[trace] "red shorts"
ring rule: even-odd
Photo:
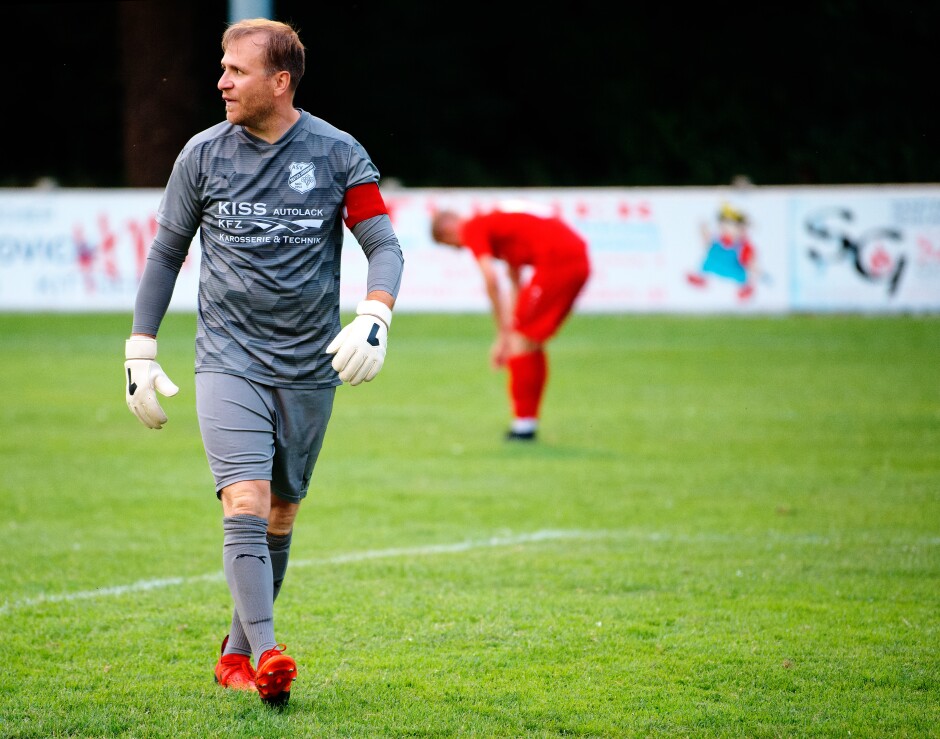
[[[587,281],[590,273],[590,265],[586,262],[551,270],[535,269],[531,278],[520,290],[515,309],[513,325],[514,330],[534,341],[545,342],[556,333],[573,308],[574,303]]]

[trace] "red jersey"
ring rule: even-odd
[[[501,260],[514,267],[532,266],[543,270],[587,262],[587,245],[583,238],[561,220],[555,217],[546,217],[524,212],[507,212],[495,211],[468,218],[461,232],[461,242],[477,256],[488,255]]]

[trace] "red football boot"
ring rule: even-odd
[[[215,667],[215,682],[225,688],[258,692],[255,681],[255,672],[251,666],[249,656],[238,654],[225,655],[224,650],[228,640],[228,634],[222,642],[222,655]]]
[[[263,653],[259,660],[258,667],[255,673],[255,683],[262,701],[272,706],[285,706],[289,700],[292,683],[297,678],[297,668],[294,659],[283,653],[287,646],[279,644]]]

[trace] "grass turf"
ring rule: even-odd
[[[4,649],[4,679],[0,681],[0,737],[236,737],[871,736],[940,736],[940,317],[798,316],[784,317],[574,316],[549,348],[550,376],[539,443],[504,443],[508,414],[504,377],[486,366],[491,328],[486,315],[397,315],[386,366],[372,384],[340,388],[330,430],[295,532],[290,569],[276,609],[277,634],[298,661],[300,674],[288,710],[272,713],[254,697],[214,686],[212,670],[231,611],[221,569],[221,522],[193,411],[192,314],[169,314],[160,334],[160,363],[183,390],[163,403],[171,422],[160,432],[144,429],[122,400],[122,344],[131,323],[128,315],[0,315],[0,532],[0,641]]]

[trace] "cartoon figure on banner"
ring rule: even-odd
[[[807,248],[807,256],[821,269],[828,265],[848,261],[860,277],[871,282],[886,281],[888,294],[893,295],[897,289],[907,261],[900,245],[903,239],[900,230],[887,227],[872,228],[860,234],[853,235],[842,229],[834,226],[833,221],[849,224],[854,220],[853,212],[844,208],[834,208],[818,211],[807,218],[805,226],[807,232],[819,242]],[[835,242],[835,246],[823,247],[821,242]]]
[[[742,300],[748,300],[754,294],[754,278],[756,271],[756,251],[748,234],[749,220],[745,213],[725,203],[717,213],[717,227],[713,229],[706,224],[702,224],[702,234],[706,251],[705,257],[700,269],[687,275],[688,282],[695,287],[705,287],[708,283],[709,277],[713,276],[738,284],[737,295]]]

